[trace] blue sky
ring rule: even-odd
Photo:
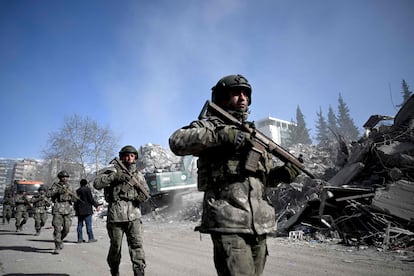
[[[0,157],[13,158],[41,158],[41,151],[46,145],[49,134],[63,126],[64,117],[76,114],[89,117],[103,126],[109,126],[120,138],[119,145],[131,144],[138,147],[150,143],[168,146],[168,138],[174,130],[196,119],[205,101],[210,98],[211,88],[223,75],[240,73],[247,77],[253,88],[250,120],[256,120],[269,116],[289,121],[296,118],[296,107],[300,107],[312,136],[315,128],[316,114],[321,107],[325,117],[330,105],[336,111],[340,92],[356,125],[361,128],[371,114],[396,115],[395,105],[401,104],[401,83],[403,78],[414,91],[414,0],[295,0],[242,0],[112,1],[0,0],[0,118],[1,132]]]

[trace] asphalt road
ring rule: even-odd
[[[42,231],[40,236],[34,236],[34,223],[32,217],[25,226],[23,232],[15,233],[14,218],[11,224],[0,225],[0,273],[7,276],[14,275],[110,275],[106,260],[109,243],[104,220],[94,219],[94,233],[99,242],[77,244],[76,228],[77,218],[73,218],[71,231],[64,243],[64,248],[60,255],[53,255],[54,245],[52,236],[51,217],[49,217],[46,227]],[[400,254],[379,252],[374,248],[350,248],[332,244],[298,241],[289,241],[285,238],[268,238],[268,245],[270,253],[265,270],[264,276],[277,275],[385,275],[414,275],[414,263],[408,261],[409,257]],[[146,275],[155,276],[207,276],[216,275],[212,258],[212,244],[208,235],[201,235],[193,230],[195,224],[191,222],[178,222],[173,220],[163,219],[155,220],[150,217],[144,217],[144,246],[147,264]],[[124,240],[120,270],[121,275],[133,275],[127,247]]]

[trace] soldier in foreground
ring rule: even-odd
[[[265,187],[276,187],[279,182],[289,183],[299,174],[298,170],[289,164],[279,167],[272,167],[272,156],[266,151],[258,151],[252,147],[252,135],[242,130],[239,126],[226,123],[222,119],[211,114],[207,114],[208,118],[198,120],[174,132],[169,139],[170,148],[176,155],[194,155],[199,157],[198,164],[198,189],[204,192],[203,209],[201,225],[195,229],[203,233],[210,233],[214,249],[214,261],[216,269],[218,275],[262,275],[267,255],[266,235],[275,230],[275,211],[265,196]],[[254,124],[247,121],[249,111],[248,107],[251,103],[251,87],[246,78],[240,75],[231,75],[221,78],[212,89],[212,101],[243,124],[247,124],[254,129]],[[249,156],[259,152],[258,159],[250,160]],[[247,167],[253,163],[256,170]]]
[[[76,194],[70,189],[68,181],[69,179],[69,174],[64,169],[57,174],[59,181],[52,184],[52,185],[48,192],[48,196],[52,199],[53,204],[52,213],[53,215],[52,224],[54,228],[53,237],[54,237],[55,247],[54,254],[59,254],[63,247],[63,242],[64,238],[68,235],[72,222],[72,203],[76,201]]]
[[[137,184],[131,185],[131,180],[133,180],[148,191],[148,186],[142,174],[137,170],[136,163],[138,157],[138,153],[134,146],[127,145],[122,148],[119,153],[119,157],[121,164],[115,162],[113,167],[96,177],[94,181],[94,187],[99,190],[103,188],[106,201],[108,202],[107,229],[110,240],[110,246],[107,258],[107,262],[110,268],[111,275],[119,275],[119,268],[121,257],[121,253],[122,239],[124,234],[126,234],[134,276],[139,276],[144,275],[144,270],[146,265],[143,244],[143,226],[142,226],[140,205],[146,200]]]
[[[35,236],[39,236],[40,234],[41,228],[45,225],[47,218],[47,207],[51,206],[51,202],[50,201],[47,197],[45,188],[42,186],[38,188],[38,193],[33,196],[30,201],[33,205],[33,212],[35,223],[35,232],[36,230]]]
[[[15,201],[16,211],[15,216],[16,220],[15,224],[16,228],[16,232],[19,232],[23,230],[23,226],[27,221],[29,217],[29,215],[28,211],[31,207],[31,202],[30,204],[29,199],[26,192],[24,191],[20,191],[16,197]]]

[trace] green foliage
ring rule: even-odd
[[[300,143],[303,144],[312,144],[312,141],[309,135],[309,131],[306,127],[305,118],[298,105],[296,112],[296,126],[289,129],[289,139],[288,144],[291,145]]]
[[[339,94],[338,103],[338,116],[337,114],[338,133],[344,137],[349,140],[357,140],[359,136],[359,132],[358,129],[355,125],[352,118],[351,118],[349,113],[349,109],[347,105],[344,101],[341,94]]]
[[[329,132],[329,137],[331,140],[336,138],[335,137],[334,133],[337,133],[338,129],[337,120],[337,118],[333,109],[331,105],[330,104],[328,111],[328,117],[327,121]]]
[[[403,102],[399,105],[397,106],[400,107],[409,99],[412,94],[412,91],[410,91],[409,87],[405,80],[403,78],[402,83],[402,90],[401,94],[402,92]]]
[[[324,117],[322,112],[322,108],[320,106],[320,110],[321,111],[317,112],[317,116],[316,129],[317,129],[316,136],[316,140],[318,141],[318,145],[322,145],[328,143],[330,139],[330,132],[328,126],[328,124]]]

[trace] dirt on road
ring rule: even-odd
[[[13,218],[11,224],[0,225],[0,271],[2,275],[110,275],[106,260],[109,243],[104,221],[98,218],[94,218],[94,233],[99,242],[77,244],[76,228],[77,218],[73,218],[71,231],[64,243],[64,248],[60,255],[52,255],[54,245],[52,235],[51,216],[46,226],[42,231],[40,236],[34,236],[33,218],[29,219],[22,232],[16,233]],[[290,241],[286,238],[279,238],[269,237],[268,241],[269,255],[264,274],[265,276],[284,275],[385,275],[414,275],[414,265],[412,257],[401,252],[381,252],[374,248],[359,247],[361,248],[347,247],[327,242]],[[145,232],[144,237],[144,246],[147,264],[146,275],[153,276],[209,276],[216,275],[213,262],[212,244],[209,235],[201,235],[193,230],[196,223],[183,221],[170,220],[166,218],[155,219],[149,215],[143,218]],[[120,270],[121,275],[133,275],[127,247],[124,240]]]

